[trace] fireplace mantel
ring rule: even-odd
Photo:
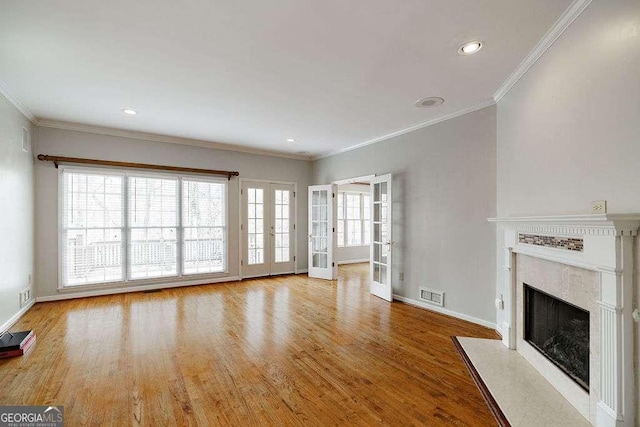
[[[527,255],[598,272],[600,279],[600,296],[597,302],[601,323],[600,337],[602,342],[600,369],[602,385],[601,399],[598,403],[596,420],[590,420],[597,426],[633,426],[635,413],[633,359],[633,244],[640,228],[640,213],[620,214],[571,215],[488,218],[489,222],[496,223],[503,232],[505,283],[505,294],[502,308],[505,320],[499,327],[505,345],[512,349],[516,349],[516,310],[515,293],[516,285],[515,258],[517,254]]]
[[[636,236],[640,226],[640,214],[630,213],[628,214],[594,214],[572,215],[542,216],[509,217],[499,218],[488,218],[488,222],[494,222],[508,228],[524,231],[535,231],[544,232],[549,229],[553,233],[562,231],[563,235],[621,235]]]

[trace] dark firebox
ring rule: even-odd
[[[589,312],[525,284],[525,295],[524,308],[525,330],[524,338],[539,351],[583,388],[589,392]]]

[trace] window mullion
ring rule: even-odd
[[[126,174],[123,178],[123,201],[122,199],[123,211],[122,213],[123,217],[123,242],[122,255],[123,281],[128,282],[129,280],[129,245],[130,239],[129,214],[129,192],[128,177]]]
[[[361,245],[364,246],[365,244],[364,233],[365,235],[364,212],[364,193],[360,193],[360,211],[361,237]]]
[[[178,180],[177,199],[177,216],[178,214],[177,223],[176,233],[177,243],[177,269],[178,277],[181,277],[183,274],[183,251],[184,245],[183,238],[184,238],[182,214],[183,206],[183,199],[182,195],[183,187],[183,178],[179,176]]]

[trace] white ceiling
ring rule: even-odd
[[[245,2],[234,0],[108,0],[2,0],[0,7],[0,83],[37,118],[138,131],[285,152],[318,156],[346,148],[487,102],[569,5],[571,0],[493,0],[489,1],[441,0],[277,0]],[[486,44],[476,55],[460,56],[456,50],[463,42],[477,38]],[[447,101],[435,109],[415,108],[414,101],[427,96],[441,96]],[[133,117],[121,113],[122,108],[134,108],[140,113]],[[296,139],[296,143],[286,143],[288,136]]]

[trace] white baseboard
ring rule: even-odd
[[[37,299],[32,299],[23,307],[0,327],[0,333],[3,333],[10,329],[35,303]]]
[[[408,304],[421,308],[433,311],[438,313],[447,315],[477,324],[483,326],[496,330],[498,326],[494,323],[490,322],[471,316],[450,310],[441,307],[435,306],[416,300],[402,296],[393,294],[393,299]]]
[[[304,274],[308,273],[308,269],[298,269],[295,274]]]
[[[147,290],[166,289],[171,288],[193,286],[216,283],[238,281],[240,277],[234,276],[227,277],[213,278],[194,281],[169,283],[149,284],[123,288],[95,289],[84,291],[75,292],[69,291],[56,295],[37,297],[35,301],[40,302],[56,301],[79,298],[117,294],[143,291]]]
[[[369,258],[364,258],[366,259],[347,260],[342,261],[338,261],[338,265],[349,264],[363,263],[367,263],[371,261],[370,260]]]

